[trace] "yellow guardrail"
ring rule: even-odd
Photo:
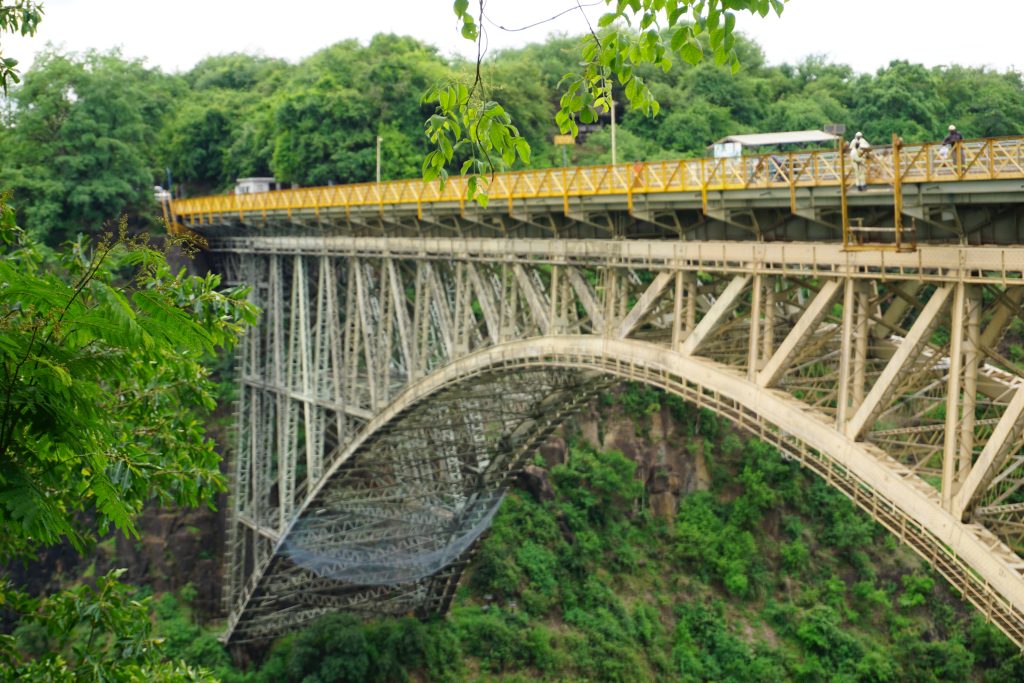
[[[705,203],[707,191],[767,188],[795,188],[838,185],[841,170],[837,150],[824,150],[716,159],[706,158],[536,170],[495,174],[488,189],[490,203],[528,199],[561,198],[567,212],[570,198],[592,196],[625,195],[631,210],[634,196],[678,192],[700,192]],[[360,207],[415,206],[420,217],[425,205],[450,202],[464,208],[466,192],[464,178],[454,176],[443,186],[420,179],[292,189],[240,195],[222,195],[172,200],[171,217],[192,227],[215,223],[227,213],[240,219],[270,212],[287,212]],[[902,146],[898,158],[900,178],[903,183],[1011,179],[1024,178],[1024,136],[965,140],[953,149],[934,143]],[[873,148],[868,164],[868,184],[892,184],[896,177],[891,146]],[[847,178],[853,172],[847,163]]]

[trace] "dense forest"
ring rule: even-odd
[[[68,590],[43,600],[0,583],[0,663],[27,680],[184,680],[215,675],[225,681],[557,680],[804,681],[1024,681],[1024,665],[1004,636],[984,622],[917,559],[829,487],[703,411],[642,387],[624,386],[594,405],[589,417],[566,426],[559,449],[536,460],[542,486],[512,491],[479,549],[449,617],[425,623],[409,619],[362,622],[349,615],[332,616],[251,656],[246,671],[235,667],[215,637],[221,624],[189,583],[166,591],[120,584],[118,571],[100,577],[95,560],[56,578]],[[376,138],[382,138],[382,178],[416,178],[429,147],[422,128],[433,107],[420,96],[445,77],[470,78],[473,66],[408,37],[380,34],[368,44],[340,42],[298,63],[240,54],[210,57],[183,74],[169,74],[113,53],[45,53],[0,103],[0,256],[4,377],[0,415],[0,514],[3,560],[33,558],[40,546],[70,538],[75,551],[101,555],[116,536],[142,547],[132,520],[154,500],[167,507],[213,502],[226,485],[201,421],[232,389],[226,374],[219,385],[205,368],[256,319],[242,288],[222,291],[215,276],[192,278],[168,268],[162,252],[135,234],[161,226],[153,185],[171,186],[178,197],[230,191],[238,177],[269,176],[294,185],[364,182],[374,178]],[[876,141],[898,132],[909,142],[941,138],[950,122],[971,138],[1024,131],[1024,84],[1019,73],[895,62],[871,75],[815,57],[796,65],[768,66],[758,45],[738,37],[739,73],[706,62],[643,73],[661,107],[654,119],[623,107],[617,138],[621,161],[703,156],[708,143],[730,133],[818,128],[840,122]],[[495,54],[482,65],[487,95],[501,101],[533,148],[533,167],[559,166],[563,150],[551,145],[561,77],[578,61],[578,39],[556,36],[543,43]],[[686,486],[658,482],[641,460],[652,444],[704,473]],[[588,131],[570,151],[573,164],[608,163],[610,134],[604,125]],[[78,235],[98,235],[104,225],[112,231],[89,247]],[[121,463],[104,459],[127,444],[131,450]],[[34,395],[59,397],[41,408]],[[681,496],[665,505],[666,489]]]
[[[374,179],[376,138],[382,137],[382,179],[416,178],[429,145],[423,126],[434,105],[421,103],[423,92],[443,78],[470,78],[473,65],[442,57],[435,48],[408,37],[378,35],[366,46],[350,40],[325,48],[298,64],[240,53],[209,57],[186,73],[170,75],[112,53],[63,54],[54,50],[41,56],[0,111],[0,182],[14,195],[22,225],[53,244],[126,212],[141,224],[156,220],[152,186],[172,184],[176,196],[228,192],[240,176],[272,176],[289,185],[367,182]],[[736,74],[710,63],[678,64],[666,74],[654,68],[644,76],[662,106],[656,118],[621,107],[617,146],[619,160],[648,160],[702,155],[711,141],[733,133],[810,129],[837,122],[881,142],[896,131],[909,142],[940,139],[951,122],[968,138],[1014,134],[1024,131],[1024,85],[1020,73],[951,66],[931,68],[898,60],[874,74],[856,74],[848,67],[812,57],[797,65],[767,66],[759,46],[739,36],[736,48],[744,67]],[[547,42],[495,53],[483,66],[487,95],[501,101],[532,148],[531,163],[535,168],[561,165],[561,150],[551,143],[559,97],[559,81],[578,61],[578,38],[550,38]],[[570,151],[572,164],[608,163],[610,135],[607,125],[588,132]]]

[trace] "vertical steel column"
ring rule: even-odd
[[[761,302],[762,276],[758,274],[753,277],[752,285],[749,329],[747,367],[747,377],[751,382],[756,379],[760,342],[759,335],[761,324]]]
[[[331,398],[334,405],[338,443],[339,446],[347,441],[348,418],[345,412],[343,361],[343,333],[341,316],[338,307],[338,279],[334,265],[334,259],[326,257],[323,262],[326,299],[326,324],[328,332],[329,355],[326,361],[329,365],[331,377]]]
[[[392,282],[387,273],[388,259],[382,259],[377,274],[377,299],[379,314],[378,326],[379,348],[377,359],[379,370],[379,392],[378,399],[381,405],[385,405],[390,401],[391,369],[393,364],[395,323],[394,306],[394,298],[390,293]]]
[[[344,279],[345,289],[345,324],[343,332],[343,346],[342,361],[344,365],[344,371],[346,394],[346,403],[352,407],[360,407],[359,390],[361,385],[358,374],[360,339],[359,318],[357,300],[357,290],[355,282],[355,273],[360,265],[358,259],[352,257],[345,259],[345,275]]]
[[[605,335],[613,334],[619,323],[617,303],[619,279],[618,269],[611,265],[604,267],[604,303]]]
[[[466,275],[466,263],[459,261],[454,264],[455,290],[454,315],[453,320],[454,328],[453,333],[454,354],[464,354],[468,352],[469,346],[469,327],[466,317],[467,313],[471,314],[469,302],[465,300],[468,293],[468,279]]]
[[[286,380],[286,373],[284,367],[286,360],[285,336],[283,327],[285,314],[282,257],[278,255],[272,255],[270,266],[270,299],[272,322],[273,350],[272,354],[273,370],[273,384],[275,388],[283,387]],[[287,456],[288,448],[287,440],[290,397],[284,392],[279,391],[274,398],[276,429],[276,451],[268,458],[268,466],[272,464],[269,459],[277,456],[277,481],[278,503],[277,528],[282,531],[288,523],[284,502],[284,492],[287,486],[288,468]],[[268,480],[266,494],[269,498],[270,488]]]
[[[563,322],[560,318],[559,313],[559,304],[560,300],[559,293],[559,266],[555,265],[551,269],[549,305],[549,334],[559,334],[563,332]]]
[[[981,358],[980,337],[980,324],[982,303],[981,290],[976,286],[966,286],[967,324],[967,331],[964,348],[965,352],[962,416],[959,430],[960,434],[959,458],[956,476],[958,482],[962,482],[967,476],[973,461],[974,435],[978,371]]]
[[[698,294],[698,286],[697,277],[695,273],[688,272],[683,274],[686,281],[686,304],[685,333],[684,338],[692,332],[696,325],[696,302]]]
[[[297,301],[299,327],[298,331],[300,388],[302,396],[307,485],[312,488],[318,468],[318,462],[316,440],[322,437],[315,423],[314,412],[319,409],[314,406],[312,368],[312,345],[309,332],[311,326],[310,301],[304,256],[296,255],[294,285],[297,289],[296,297]],[[291,491],[295,491],[296,483],[293,477]],[[293,310],[293,318],[297,315]]]
[[[675,274],[673,308],[671,348],[673,351],[677,351],[681,342],[682,332],[682,312],[684,273],[678,270]]]
[[[855,301],[856,315],[854,348],[853,371],[852,404],[855,411],[860,406],[864,399],[865,394],[869,325],[870,312],[869,307],[870,303],[869,292],[864,283],[857,283],[855,293]]]
[[[500,282],[498,308],[499,306],[499,334],[498,343],[508,341],[513,335],[510,333],[514,326],[512,321],[514,314],[511,309],[512,299],[509,282],[511,276],[507,264],[502,262],[499,275]]]
[[[364,262],[360,261],[355,264],[354,276],[358,314],[357,319],[362,331],[363,360],[366,372],[365,383],[369,391],[368,408],[373,409],[377,407],[379,398],[379,389],[377,385],[376,358],[379,353],[379,342],[371,312],[371,294],[369,287],[368,275],[364,272]]]
[[[765,278],[765,297],[763,318],[764,320],[762,338],[762,363],[770,359],[774,352],[775,299],[775,292],[776,278],[769,276]]]
[[[415,379],[426,373],[427,359],[427,344],[429,337],[429,287],[426,280],[425,262],[417,260],[415,270],[413,328],[413,348],[414,366],[410,371],[410,378]]]
[[[947,380],[945,426],[941,486],[942,504],[947,509],[952,510],[953,486],[956,465],[959,454],[960,398],[961,385],[964,318],[965,284],[961,281],[955,285],[953,302],[950,314],[951,322],[950,329],[949,364]]]
[[[855,296],[855,284],[853,278],[847,277],[844,282],[844,290],[840,352],[839,381],[836,399],[836,423],[839,429],[844,429],[846,424],[849,405],[850,391],[852,343],[854,320]]]

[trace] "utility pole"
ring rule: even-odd
[[[379,184],[381,181],[381,147],[382,137],[378,135],[376,138],[376,182]]]

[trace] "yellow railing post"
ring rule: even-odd
[[[844,249],[850,247],[849,222],[846,185],[845,152],[845,142],[844,138],[841,134],[837,139],[837,143],[838,147],[837,152],[839,164],[839,178],[838,178],[840,190],[841,214],[842,236]]]
[[[707,214],[708,208],[707,188],[706,165],[706,158],[701,158],[700,163],[701,175],[700,173],[701,187],[701,191],[702,209],[705,215]]]
[[[900,151],[902,144],[901,138],[894,132],[892,138],[893,189],[894,208],[895,244],[897,252],[901,249],[902,225],[901,217],[902,211],[902,173],[900,155]]]

